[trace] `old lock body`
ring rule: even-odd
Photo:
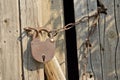
[[[31,42],[31,49],[32,55],[35,60],[39,62],[44,62],[44,63],[49,61],[54,57],[55,51],[55,46],[54,42],[51,42],[49,38],[44,41],[42,41],[41,42],[40,37],[33,37],[32,41]]]

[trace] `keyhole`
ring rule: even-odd
[[[45,60],[45,55],[43,53],[42,57],[44,63]]]

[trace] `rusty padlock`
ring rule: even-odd
[[[53,57],[55,53],[55,46],[54,42],[51,42],[49,38],[44,41],[42,41],[40,40],[40,36],[38,35],[40,31],[38,31],[36,30],[34,35],[33,36],[33,40],[31,42],[31,47],[32,55],[35,60],[39,62],[43,62],[44,63],[50,61]]]

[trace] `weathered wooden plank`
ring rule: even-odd
[[[118,44],[117,42],[118,40],[116,26],[118,29],[118,26],[116,24],[116,14],[115,10],[116,11],[115,7],[116,5],[114,1],[110,1],[110,2],[107,0],[102,0],[103,4],[104,3],[108,10],[107,9],[107,13],[108,13],[106,17],[105,17],[101,15],[101,20],[102,20],[104,21],[100,22],[100,32],[101,36],[100,40],[102,41],[101,43],[101,47],[102,47],[105,49],[101,52],[103,52],[103,64],[104,80],[119,80],[118,77],[118,67],[119,63],[118,65],[119,56],[118,58],[119,55],[116,51],[118,49],[117,44]],[[102,28],[105,27],[106,27],[106,29]],[[117,46],[117,49],[116,48]]]
[[[20,31],[19,28],[19,13],[18,4],[18,0],[0,0],[0,80],[22,80],[22,72],[21,68],[22,70],[21,59],[21,50],[20,41],[18,39]]]
[[[34,60],[31,55],[30,42],[31,40],[26,37],[24,39],[23,37],[23,42],[22,46],[23,50],[23,61],[24,75],[23,75],[25,80],[35,80],[39,79],[40,80],[44,80],[41,78],[44,78],[40,76],[41,74],[42,65]],[[32,0],[20,0],[20,4],[21,18],[21,25],[22,31],[24,27],[30,26],[34,27],[38,26],[38,15],[37,10],[38,12],[37,8],[38,9],[37,7],[39,3],[40,5],[40,2]]]
[[[105,46],[105,28],[106,30],[105,21],[106,21],[105,18],[106,15],[104,14],[100,14],[100,18],[98,23],[98,27],[99,31],[98,29],[99,33],[99,47],[100,51],[101,63],[101,68],[102,74],[101,75],[103,80],[104,80],[104,75],[105,77],[104,71],[104,67],[103,69],[104,63],[103,65],[104,59],[103,55],[105,54],[104,50]]]
[[[99,35],[98,28],[96,25],[96,30],[94,34],[90,37],[90,41],[92,44],[91,53],[89,50],[87,57],[88,55],[87,59],[88,61],[87,68],[86,72],[87,70],[86,78],[85,76],[80,76],[81,78],[79,79],[81,80],[82,78],[83,77],[85,78],[83,79],[88,79],[88,78],[91,80],[95,79],[100,80],[102,79],[101,73],[102,75],[101,68],[101,57],[99,45]],[[79,62],[80,70],[80,75],[81,75],[82,72],[81,71],[83,71],[84,67],[83,69],[83,63],[86,61],[81,57],[84,55],[82,47],[82,43],[86,40],[88,33],[88,25],[90,28],[90,26],[92,22],[91,20],[93,19],[91,19],[87,22],[89,22],[89,24],[85,22],[86,23],[80,23],[82,24],[78,25],[76,29],[77,33],[77,43],[78,53],[78,57],[80,61],[79,60],[80,64]],[[90,15],[94,13],[97,9],[97,1],[93,0],[75,0],[74,4],[75,6],[75,14],[76,20],[81,17],[86,15]],[[90,78],[89,77],[90,74],[94,75],[92,76],[94,77]]]
[[[42,27],[40,26],[53,30],[51,29],[60,28],[63,26],[63,21],[62,4],[62,0],[57,1],[55,0],[47,0],[41,1],[43,0],[21,0],[21,23],[22,29],[25,27],[31,26],[32,27]],[[23,48],[24,54],[23,52],[24,56],[23,54],[24,62],[24,72],[25,80],[34,80],[32,79],[37,80],[42,78],[39,76],[41,72],[40,71],[41,67],[40,66],[41,64],[35,61],[34,60],[31,55],[30,48],[30,41],[26,36],[23,40]],[[57,35],[55,39],[56,41],[56,51],[55,51],[57,59],[58,60],[60,65],[61,65],[62,71],[63,71],[65,75],[66,74],[65,71],[65,49],[64,44],[62,46],[61,43],[64,43],[64,36],[63,32],[61,35],[61,32],[58,36]]]
[[[89,50],[88,64],[88,69],[90,69],[90,71],[92,74],[94,78],[94,80],[101,80],[102,78],[101,74],[102,76],[101,68],[101,57],[99,47],[99,34],[98,30],[99,32],[98,26],[94,26],[97,27],[95,29],[95,33],[94,31],[93,35],[90,36],[90,41],[92,45],[90,52]],[[88,2],[87,1],[88,5],[88,14],[90,15],[96,12],[97,8],[97,0],[87,0]],[[88,24],[89,28],[91,26],[93,21],[91,20],[93,19],[89,19],[88,23],[89,21],[89,26]]]
[[[116,65],[117,69],[118,80],[120,79],[120,61],[119,63],[120,59],[120,53],[119,55],[120,51],[120,26],[119,28],[120,22],[120,16],[119,18],[120,12],[120,0],[115,0],[115,4],[116,18],[117,23],[116,21],[117,24],[117,27],[119,35],[118,37],[119,39],[118,47],[117,48],[116,61],[117,67]]]
[[[63,27],[63,13],[62,0],[57,1],[55,0],[50,0],[52,1],[47,0],[48,3],[49,1],[49,5],[48,8],[46,8],[47,4],[46,5],[46,1],[41,2],[44,3],[42,10],[42,14],[40,15],[43,17],[42,20],[43,25],[42,23],[43,26],[48,28],[52,30],[53,29],[58,29]],[[65,65],[66,61],[65,63],[65,44],[62,43],[65,43],[64,37],[64,33],[60,33],[59,35],[58,33],[58,37],[57,35],[55,39],[56,49],[55,53],[57,53],[55,55],[61,66],[63,73],[66,74]],[[45,12],[48,14],[43,13]],[[46,12],[47,11],[49,12]],[[47,15],[49,16],[46,16]]]
[[[86,38],[87,32],[87,26],[86,28],[87,24],[86,22],[84,23],[82,23],[78,25],[76,25],[76,31],[77,37],[77,41],[78,55],[78,60],[79,72],[80,80],[82,80],[83,77],[82,77],[84,70],[84,62],[85,62],[82,57],[83,57],[84,52],[83,54],[82,44]],[[75,14],[75,20],[76,20],[85,15],[87,15],[87,5],[86,1],[88,0],[74,0],[74,4]]]

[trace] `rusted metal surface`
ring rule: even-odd
[[[39,62],[45,62],[50,61],[53,57],[55,53],[55,46],[53,42],[49,42],[51,41],[48,39],[44,41],[40,41],[40,39],[38,38],[36,38],[32,40],[31,43],[31,49],[33,58]]]

